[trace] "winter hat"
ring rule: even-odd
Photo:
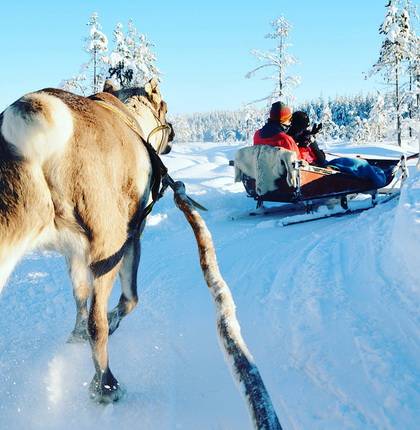
[[[292,116],[291,121],[291,126],[288,132],[292,135],[295,133],[303,132],[302,131],[307,129],[309,125],[309,118],[307,114],[305,112],[301,111],[295,111]]]
[[[278,121],[283,124],[289,125],[291,121],[292,115],[292,111],[290,107],[281,102],[276,102],[272,104],[270,111],[270,119]]]

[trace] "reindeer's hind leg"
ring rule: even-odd
[[[118,327],[123,317],[124,317],[134,309],[138,302],[137,289],[137,274],[141,251],[140,244],[139,235],[135,235],[127,244],[121,268],[119,272],[122,291],[118,305],[108,314],[109,330],[109,335],[111,335]]]
[[[91,277],[86,258],[78,255],[71,255],[67,260],[69,271],[73,286],[73,294],[75,299],[77,312],[75,326],[68,340],[69,343],[83,342],[88,340],[89,336],[87,330],[88,313],[87,304],[91,291]]]
[[[118,400],[121,397],[122,391],[117,380],[113,375],[109,367],[108,356],[108,332],[109,328],[107,314],[108,299],[117,273],[119,269],[119,263],[107,273],[95,278],[93,282],[92,301],[89,314],[88,323],[88,329],[96,373],[91,383],[90,390],[93,398],[99,402],[103,403],[107,403]]]

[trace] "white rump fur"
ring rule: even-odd
[[[239,149],[236,154],[235,159],[235,182],[242,181],[242,174],[252,177],[256,180],[256,190],[258,195],[263,195],[270,191],[274,191],[277,188],[275,184],[276,179],[286,175],[288,186],[297,187],[297,169],[294,168],[293,163],[298,160],[296,153],[285,149],[266,145],[256,145]]]
[[[0,294],[7,280],[17,263],[22,257],[29,247],[28,245],[29,239],[27,239],[11,249],[7,249],[8,253],[2,252],[0,248],[0,259],[1,263],[0,272]]]
[[[36,113],[25,115],[14,105],[9,106],[4,113],[1,131],[5,139],[14,146],[16,147],[19,153],[29,160],[38,162],[41,164],[55,154],[63,152],[69,139],[73,133],[73,119],[70,111],[64,103],[59,99],[53,96],[42,93],[33,93],[25,96],[18,101],[22,103],[42,103],[42,110]]]

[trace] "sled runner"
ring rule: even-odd
[[[249,215],[267,215],[276,213],[283,216],[282,220],[283,226],[323,218],[358,212],[365,210],[398,196],[400,188],[395,186],[399,182],[403,182],[408,175],[406,160],[419,157],[418,153],[409,157],[403,156],[398,159],[366,159],[370,165],[378,167],[385,173],[386,181],[384,186],[380,188],[375,187],[370,180],[362,179],[353,175],[329,168],[322,168],[305,164],[299,160],[294,162],[293,166],[296,171],[296,186],[290,186],[284,177],[280,177],[275,181],[276,189],[261,195],[257,194],[256,180],[242,173],[242,182],[248,196],[254,199],[257,203],[256,210]],[[276,207],[265,208],[264,202],[283,203]],[[360,195],[364,195],[365,199],[360,199]],[[229,165],[235,165],[232,160]]]

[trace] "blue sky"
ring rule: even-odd
[[[0,110],[27,92],[49,86],[57,86],[61,80],[77,73],[80,66],[87,58],[82,49],[82,41],[87,31],[86,23],[93,10],[98,12],[103,29],[110,39],[115,24],[120,21],[125,25],[131,17],[140,32],[144,32],[155,45],[159,68],[163,72],[162,91],[171,112],[176,113],[238,108],[244,103],[266,96],[272,83],[257,78],[245,79],[244,75],[259,64],[250,53],[250,49],[268,49],[274,46],[273,41],[263,38],[270,30],[270,21],[282,14],[293,26],[289,41],[294,45],[289,50],[301,61],[289,73],[301,75],[302,83],[296,90],[297,103],[321,96],[349,95],[381,88],[379,77],[364,81],[363,75],[376,60],[380,44],[378,28],[385,14],[385,0],[319,1],[309,0],[245,1],[211,0],[206,2],[160,0],[78,1],[38,1],[22,0],[4,2],[1,9],[0,42],[2,57],[0,72]]]

